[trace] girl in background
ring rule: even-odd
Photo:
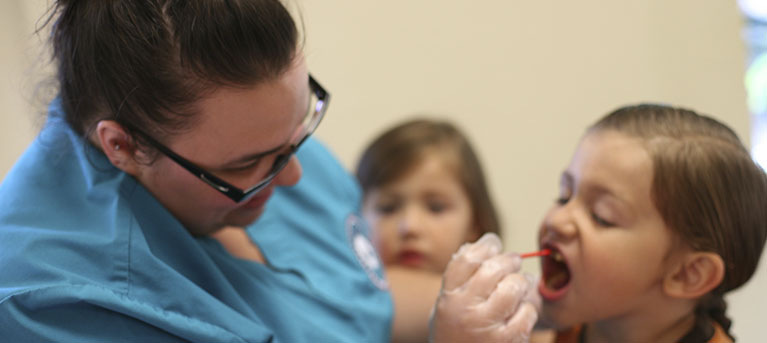
[[[500,234],[499,222],[488,190],[480,163],[466,136],[449,122],[424,119],[416,119],[397,125],[376,138],[363,153],[356,174],[364,193],[363,214],[377,237],[378,250],[386,269],[394,301],[395,313],[392,336],[393,341],[405,342],[409,341],[422,342],[426,340],[429,313],[439,293],[440,277],[451,257],[463,243],[474,241],[486,232]]]
[[[562,174],[559,197],[544,219],[540,231],[540,246],[552,250],[552,254],[543,259],[539,292],[543,298],[543,317],[561,329],[556,342],[732,342],[731,322],[725,315],[724,294],[744,284],[754,273],[767,237],[767,179],[733,131],[715,120],[688,110],[658,105],[640,105],[621,108],[606,116],[589,129],[577,149],[570,164]]]

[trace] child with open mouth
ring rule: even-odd
[[[561,177],[559,196],[540,226],[539,245],[551,252],[542,259],[542,276],[538,290],[543,300],[543,319],[558,329],[556,342],[734,342],[725,312],[724,294],[744,284],[754,273],[767,237],[767,178],[732,130],[715,120],[688,110],[658,105],[639,105],[621,108],[604,117],[587,131]]]

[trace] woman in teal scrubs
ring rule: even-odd
[[[388,340],[391,303],[376,255],[366,251],[368,229],[357,220],[360,200],[357,186],[329,153],[310,136],[325,115],[330,94],[307,71],[291,16],[278,1],[61,1],[56,5],[52,39],[60,86],[59,97],[51,104],[46,127],[0,185],[0,332],[6,341],[211,341],[352,342]],[[210,235],[223,227],[247,229],[262,259],[261,263],[235,258]]]
[[[279,0],[184,1],[158,0],[73,1],[57,1],[51,16],[53,54],[58,71],[59,95],[50,105],[46,125],[0,186],[0,340],[13,342],[50,341],[388,342],[392,307],[380,262],[370,242],[367,226],[359,219],[360,193],[358,186],[322,145],[310,137],[326,113],[330,94],[307,70],[294,21]],[[462,326],[449,324],[462,303],[453,297],[437,312],[454,331]],[[457,279],[459,283],[471,274],[462,273]]]

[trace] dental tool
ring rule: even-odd
[[[551,254],[552,253],[551,249],[541,249],[543,250],[533,252],[525,253],[521,254],[520,257],[524,259],[525,258],[543,256],[547,256]]]

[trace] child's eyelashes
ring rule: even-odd
[[[614,223],[605,219],[601,216],[592,211],[591,216],[592,220],[599,226],[604,227],[614,227],[615,225]],[[562,206],[566,205],[572,198],[569,196],[561,196],[557,198],[556,197],[555,201],[557,205]]]
[[[615,226],[614,224],[604,219],[595,213],[592,213],[592,218],[596,224],[602,227],[611,227]]]

